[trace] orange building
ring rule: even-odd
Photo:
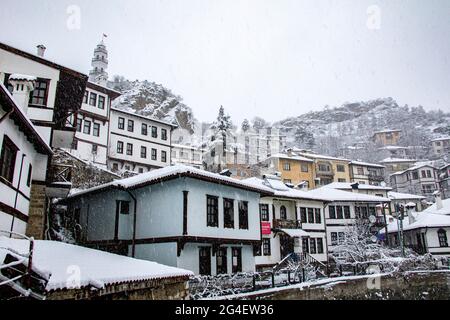
[[[372,139],[376,144],[381,145],[387,146],[390,145],[397,145],[399,141],[401,133],[401,130],[384,130],[382,131],[374,132]]]

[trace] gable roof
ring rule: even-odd
[[[49,155],[53,154],[52,148],[46,143],[44,139],[36,129],[30,120],[20,107],[18,106],[8,90],[1,82],[0,85],[0,104],[3,109],[8,113],[10,113],[9,116],[19,128],[23,131],[27,138],[34,146],[36,150],[40,153]]]
[[[320,188],[308,191],[308,193],[319,198],[326,199],[324,200],[335,202],[359,202],[378,203],[383,203],[392,201],[388,198],[352,192],[344,191],[338,189],[328,188],[325,186]]]
[[[148,172],[124,179],[115,181],[85,190],[78,191],[68,196],[68,198],[75,198],[84,195],[103,191],[109,189],[134,190],[150,185],[182,177],[188,177],[208,182],[220,184],[255,192],[266,195],[270,195],[273,194],[269,188],[261,188],[243,181],[213,173],[203,170],[188,166],[177,164]]]
[[[340,182],[334,182],[332,183],[324,186],[324,188],[329,188],[343,190],[353,190],[352,185],[356,184],[354,183]],[[385,191],[392,190],[392,188],[390,187],[377,186],[373,185],[365,184],[358,184],[358,189],[361,190],[375,190]]]
[[[432,205],[423,211],[424,212],[429,213],[446,215],[450,215],[450,199],[449,199],[442,200],[442,202],[443,207],[441,209],[437,209],[437,207],[436,203]]]

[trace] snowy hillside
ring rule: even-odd
[[[364,102],[347,103],[339,107],[326,107],[321,111],[311,112],[275,123],[274,126],[278,126],[287,137],[287,146],[299,146],[338,155],[340,149],[358,144],[367,144],[375,131],[386,129],[399,129],[403,131],[403,137],[401,144],[407,146],[424,146],[429,144],[430,139],[444,135],[450,134],[450,114],[439,111],[432,111],[426,112],[421,106],[417,107],[399,106],[393,98],[383,98]],[[327,150],[322,150],[327,145]],[[331,144],[336,148],[331,148]]]
[[[174,94],[168,89],[161,85],[153,82],[146,81],[131,81],[127,80],[122,77],[115,77],[113,82],[108,83],[110,87],[123,93],[122,96],[117,99],[113,102],[113,107],[162,120],[164,120],[178,125],[182,128],[186,129],[192,132],[196,121],[193,115],[192,109],[183,103],[181,97]]]

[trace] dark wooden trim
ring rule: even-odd
[[[12,216],[15,218],[16,218],[27,223],[29,218],[29,217],[18,210],[0,201],[0,211],[4,211],[3,212]]]
[[[186,236],[188,235],[188,199],[189,191],[183,191],[183,235]]]
[[[170,144],[165,144],[144,139],[131,136],[128,135],[115,132],[111,132],[111,134],[122,137],[127,138],[144,142],[157,145],[166,147],[170,149]]]
[[[111,111],[121,113],[125,115],[127,115],[131,117],[135,117],[149,121],[153,121],[153,122],[168,126],[169,128],[170,126],[171,130],[175,128],[178,128],[178,126],[161,120],[152,118],[138,114],[127,112],[126,111],[115,108],[111,108]]]
[[[48,106],[42,105],[43,106],[39,105],[29,104],[28,106],[29,110],[31,108],[39,109],[48,110],[54,111],[54,108],[46,107]]]
[[[107,116],[98,115],[92,112],[85,110],[81,109],[78,111],[78,115],[82,116],[84,121],[85,116],[86,117],[89,117],[93,119],[94,120],[102,121],[104,125],[107,122],[109,122],[109,120]],[[101,109],[99,110],[103,110],[105,109]]]
[[[31,185],[38,185],[45,186],[47,185],[46,181],[44,181],[32,180]]]
[[[36,126],[47,127],[54,128],[52,127],[56,124],[52,121],[35,120],[31,120],[31,122]]]
[[[122,95],[121,94],[121,93],[112,89],[107,88],[88,81],[87,84],[87,89],[95,90],[108,96],[108,98],[112,99],[113,100]]]
[[[326,226],[329,227],[342,227],[351,226],[354,224],[352,223],[333,224],[330,224],[326,223]]]

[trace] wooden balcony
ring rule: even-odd
[[[275,219],[273,222],[273,228],[278,229],[297,229],[301,228],[301,222],[299,221],[293,220],[289,220]]]

